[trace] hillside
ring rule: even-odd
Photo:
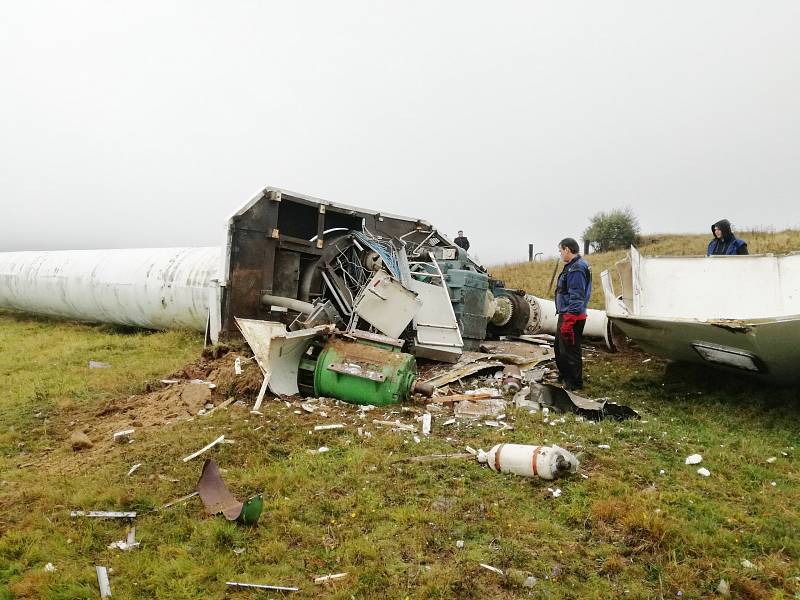
[[[553,292],[548,288],[557,260],[553,259],[543,261],[503,264],[490,267],[489,271],[494,277],[505,281],[507,287],[523,289],[537,296],[550,298]],[[642,254],[650,256],[681,256],[704,255],[710,238],[710,234],[643,234],[637,247]],[[737,236],[747,241],[750,254],[768,253],[783,254],[800,250],[800,230],[787,230],[776,232],[762,230],[737,232]],[[590,254],[587,258],[592,268],[595,278],[594,290],[590,307],[600,309],[604,308],[604,297],[599,277],[603,270],[612,268],[615,262],[625,257],[626,250]]]

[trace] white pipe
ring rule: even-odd
[[[261,302],[265,305],[283,307],[304,314],[311,314],[314,310],[314,305],[308,302],[296,299],[280,296],[276,296],[268,294],[261,295]]]
[[[200,248],[173,248],[13,252],[0,253],[0,307],[53,316],[92,322],[108,322],[155,329],[182,328],[204,330],[208,320],[210,304],[217,295],[222,250],[217,247]]]
[[[555,302],[530,295],[525,296],[531,308],[531,314],[526,332],[527,334],[543,333],[556,334],[558,317]],[[603,339],[606,345],[610,350],[614,350],[609,321],[605,311],[594,309],[587,309],[587,317],[583,334],[584,336]]]

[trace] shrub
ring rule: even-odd
[[[590,241],[592,248],[595,252],[600,252],[617,249],[625,248],[638,242],[639,226],[638,220],[629,206],[622,209],[615,209],[607,213],[599,212],[591,218],[589,227],[583,232],[583,238]]]

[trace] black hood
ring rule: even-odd
[[[711,226],[712,235],[714,235],[714,228],[717,227],[720,229],[723,235],[723,239],[726,241],[729,241],[734,238],[731,228],[730,222],[726,219],[721,219],[723,220],[718,221]]]

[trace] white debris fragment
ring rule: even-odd
[[[225,436],[223,435],[210,443],[196,452],[187,456],[183,458],[183,462],[187,462],[193,459],[207,451],[225,440]]]
[[[534,587],[537,582],[537,578],[534,576],[528,576],[523,583],[523,587],[530,588]]]
[[[333,574],[317,577],[314,579],[314,583],[317,584],[327,583],[333,581],[345,578],[349,574],[345,573],[336,573],[338,574]]]
[[[423,435],[430,435],[431,431],[432,420],[432,416],[429,412],[422,415],[422,431]]]
[[[234,363],[234,371],[237,376],[242,374],[242,372],[241,357],[236,357]]]
[[[319,453],[325,453],[329,451],[330,449],[330,448],[326,446],[322,446],[316,451]]]
[[[92,360],[91,359],[88,363],[89,368],[96,369],[101,369],[110,368],[111,366],[110,364],[103,362]]]
[[[96,572],[100,593],[101,599],[105,599],[111,597],[111,590],[108,575],[108,569],[104,566],[96,566]]]
[[[660,475],[662,476],[666,474],[666,471],[664,469],[660,469],[659,474]]]
[[[55,572],[56,570],[56,568],[52,563],[48,562],[44,567],[44,571],[47,572]]]
[[[708,477],[712,474],[711,473],[707,468],[703,467],[702,467],[697,470],[698,474],[704,477]]]
[[[504,576],[504,572],[500,569],[487,564],[481,563],[479,563],[480,566],[486,569],[498,574],[502,576]]]
[[[422,441],[421,440],[418,435],[414,435],[413,438],[414,442],[418,444]]]
[[[562,490],[559,488],[547,488],[554,498],[559,498],[562,494]]]
[[[776,481],[772,481],[770,485],[773,487],[776,487],[777,485]]]
[[[243,548],[234,548],[233,550],[234,554],[239,555],[240,555],[245,552],[245,548],[241,547]]]
[[[314,431],[318,431],[338,429],[344,428],[344,424],[339,423],[337,424],[318,425],[314,427]]]
[[[305,412],[310,413],[314,413],[316,409],[315,407],[307,403],[303,403],[302,405],[301,403],[301,407]]]
[[[113,439],[115,443],[127,443],[131,440],[130,436],[136,431],[133,429],[129,429],[125,430],[119,431],[113,433]]]
[[[127,476],[130,476],[137,470],[142,466],[142,463],[135,463],[130,469],[127,474]]]
[[[776,462],[777,458],[778,457],[773,456],[766,459],[766,462],[771,464]]]
[[[692,454],[685,459],[685,464],[688,465],[693,465],[701,463],[703,459],[701,454]]]
[[[610,449],[610,445],[606,444],[599,444],[597,447],[600,449]]]
[[[755,566],[752,562],[747,559],[743,559],[740,563],[742,567],[747,568],[755,568]]]
[[[166,385],[174,384],[179,382],[179,380],[175,379],[162,379],[161,382],[162,383]]]
[[[730,587],[727,581],[723,578],[724,579],[720,579],[717,589],[716,588],[717,593],[724,597],[730,597]]]
[[[448,426],[453,424],[456,423],[456,419],[455,418],[451,418],[442,423],[443,426]]]
[[[464,541],[462,540],[457,540],[455,544],[457,548],[462,549],[464,548]]]

